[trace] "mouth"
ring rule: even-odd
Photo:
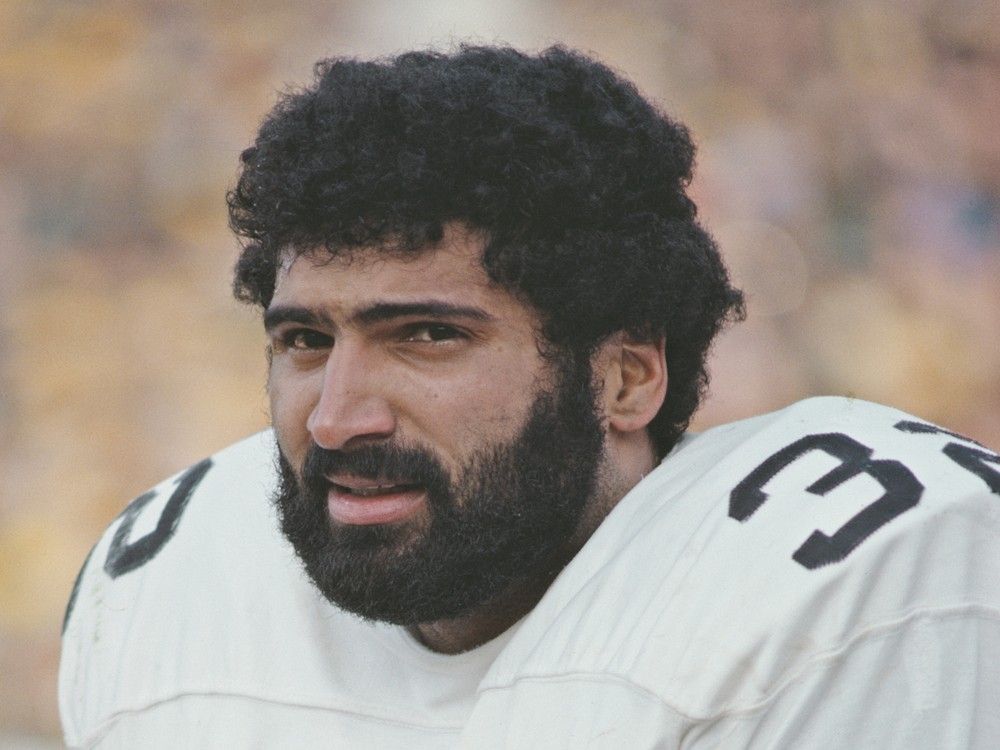
[[[382,495],[411,491],[419,488],[420,485],[409,483],[380,484],[373,486],[365,486],[361,487],[331,482],[331,486],[338,492],[348,495],[352,495],[360,498],[371,497],[376,497]]]
[[[330,517],[336,523],[351,525],[365,525],[395,523],[405,520],[418,513],[425,503],[426,491],[422,485],[388,480],[370,480],[354,477],[339,477],[328,477],[329,485],[327,496],[327,504]]]

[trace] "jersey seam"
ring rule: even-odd
[[[748,716],[765,709],[789,687],[803,678],[814,669],[830,665],[859,645],[890,635],[918,622],[930,621],[935,622],[964,618],[1000,621],[1000,609],[981,604],[971,604],[960,607],[926,608],[914,610],[894,620],[870,626],[852,636],[839,646],[815,655],[782,681],[778,682],[771,692],[756,702],[744,707],[728,706],[704,715],[699,715],[683,710],[654,690],[621,673],[581,671],[556,674],[541,673],[520,675],[504,683],[480,688],[479,693],[509,689],[523,682],[606,682],[610,680],[621,683],[654,700],[670,711],[686,720],[696,722],[708,722],[733,717]]]
[[[353,716],[383,724],[417,729],[423,731],[444,731],[458,734],[463,728],[463,724],[447,724],[421,723],[367,713],[360,709],[325,705],[318,701],[310,702],[303,700],[287,700],[264,696],[241,690],[198,689],[188,688],[160,698],[148,700],[140,705],[116,710],[103,719],[96,728],[85,737],[80,744],[84,746],[90,746],[103,740],[116,723],[123,717],[138,714],[188,697],[203,697],[234,698],[296,708],[325,711]]]

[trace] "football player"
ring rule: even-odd
[[[232,225],[245,244],[234,275],[236,296],[260,307],[269,344],[269,392],[273,428],[202,461],[137,498],[110,527],[83,567],[66,614],[59,701],[70,747],[479,748],[987,748],[1000,738],[1000,458],[979,444],[892,409],[855,400],[823,397],[697,435],[685,431],[706,384],[705,353],[722,324],[741,317],[744,306],[686,192],[694,153],[688,133],[602,64],[558,46],[533,57],[508,48],[465,47],[452,54],[410,53],[382,61],[323,60],[310,87],[283,96],[246,152],[229,204]]]

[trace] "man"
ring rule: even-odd
[[[323,61],[313,87],[284,97],[260,129],[229,199],[232,226],[247,241],[236,269],[235,294],[264,310],[273,430],[233,446],[137,498],[108,530],[85,564],[66,615],[60,697],[67,742],[86,747],[573,747],[963,748],[995,746],[1000,698],[1000,458],[971,441],[885,407],[842,399],[815,399],[697,436],[683,434],[706,383],[705,355],[720,326],[742,314],[742,302],[685,192],[694,156],[689,136],[601,64],[558,47],[533,57],[505,48],[469,48],[450,55],[414,53],[381,62]]]

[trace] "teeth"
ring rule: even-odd
[[[350,493],[358,496],[367,497],[383,494],[391,490],[404,487],[401,485],[386,485],[367,488],[361,488],[345,487]]]

